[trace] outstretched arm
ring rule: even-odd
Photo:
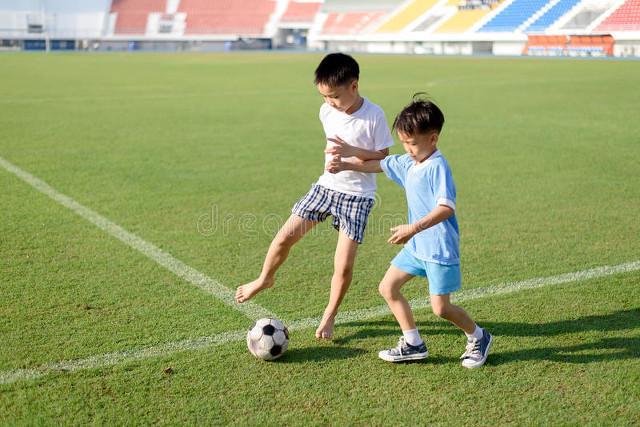
[[[364,149],[350,145],[338,136],[334,138],[328,138],[326,139],[334,143],[334,146],[325,149],[325,153],[327,153],[345,158],[350,157],[356,157],[364,161],[371,160],[382,160],[389,154],[389,150],[385,149],[378,151]]]
[[[443,205],[439,205],[424,217],[412,224],[405,224],[391,228],[392,236],[388,239],[388,243],[397,244],[403,244],[410,240],[414,235],[435,225],[445,220],[454,214],[454,211],[451,207]]]
[[[346,162],[342,160],[339,156],[334,155],[333,159],[327,164],[326,169],[328,171],[335,174],[336,173],[347,170],[351,170],[360,172],[373,173],[378,173],[382,172],[380,164],[380,160],[369,160],[367,161],[357,160],[354,162]]]

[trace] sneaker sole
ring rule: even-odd
[[[399,356],[397,357],[389,356],[380,352],[378,355],[380,359],[385,361],[394,363],[401,362],[420,360],[426,359],[428,356],[428,352],[415,354],[408,356]]]
[[[462,364],[463,367],[470,369],[474,369],[483,366],[487,359],[493,340],[493,336],[491,336],[488,344],[487,345],[486,353],[484,358],[480,361],[473,365],[466,365]]]

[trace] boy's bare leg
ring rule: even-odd
[[[287,258],[291,247],[296,243],[310,230],[318,223],[304,219],[294,214],[292,214],[273,239],[266,256],[260,276],[255,280],[237,288],[235,297],[237,302],[241,303],[246,301],[262,290],[273,286],[275,274],[278,269]]]
[[[391,264],[379,286],[379,291],[394,315],[400,326],[401,330],[406,331],[416,329],[416,325],[411,308],[408,302],[400,292],[402,286],[414,277],[414,276],[399,269]]]
[[[451,322],[468,334],[472,334],[475,330],[476,324],[466,312],[465,310],[458,306],[451,304],[450,299],[450,294],[443,295],[431,295],[430,298],[432,309],[435,315]]]
[[[339,306],[351,283],[354,265],[358,247],[359,244],[350,238],[340,229],[334,260],[334,271],[331,283],[331,288],[329,302],[324,312],[323,317],[316,331],[315,336],[322,339],[332,339],[335,319]]]

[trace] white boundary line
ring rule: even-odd
[[[496,295],[508,294],[524,290],[554,285],[581,281],[623,273],[631,272],[640,270],[640,261],[611,266],[606,266],[554,276],[535,278],[517,282],[506,283],[462,291],[453,294],[451,300],[457,302],[461,302]],[[336,323],[345,323],[370,319],[391,314],[390,310],[386,304],[376,307],[340,313],[336,316]],[[291,322],[288,328],[292,330],[303,329],[313,326],[319,322],[321,318],[310,318]],[[410,300],[411,307],[416,310],[430,307],[429,297]]]
[[[253,320],[265,317],[274,317],[273,313],[252,302],[246,302],[238,305],[235,300],[235,292],[229,289],[220,283],[186,264],[164,251],[134,234],[129,232],[96,212],[82,205],[71,198],[59,192],[41,180],[0,157],[0,166],[13,174],[53,200],[66,207],[104,231],[161,265],[179,277],[198,287]]]
[[[104,354],[82,359],[67,361],[53,362],[29,369],[22,369],[0,372],[0,385],[41,378],[50,374],[65,372],[70,373],[87,369],[101,368],[162,356],[166,356],[184,351],[205,349],[224,344],[242,341],[246,338],[246,330],[221,333],[208,337],[204,337],[197,339],[166,343],[161,345],[134,350]],[[525,290],[587,280],[640,270],[640,261],[611,266],[606,266],[570,273],[547,277],[536,278],[518,282],[514,282],[463,291],[456,294],[454,300],[460,302],[492,296],[509,294]],[[357,321],[361,321],[389,315],[390,311],[386,305],[341,313],[337,315],[336,324],[342,324]],[[291,322],[289,326],[289,330],[301,330],[316,326],[320,319],[314,317]],[[429,307],[429,299],[411,300],[412,307],[417,310]]]

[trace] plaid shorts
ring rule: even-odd
[[[322,186],[314,184],[309,192],[294,205],[292,213],[306,220],[320,222],[326,220],[329,215],[333,216],[332,224],[336,230],[341,230],[345,232],[347,236],[358,243],[362,243],[367,222],[368,216],[374,204],[374,199],[352,195],[328,189]]]

